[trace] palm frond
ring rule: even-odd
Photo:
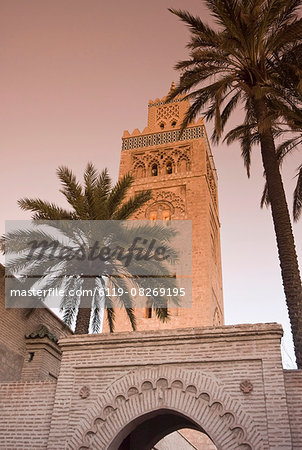
[[[86,169],[84,173],[84,180],[85,198],[87,205],[86,207],[89,212],[89,218],[93,220],[95,220],[97,215],[96,211],[95,198],[95,192],[97,184],[98,174],[96,169],[92,163],[88,163]]]
[[[66,198],[68,202],[74,209],[78,217],[81,218],[85,217],[86,210],[85,207],[85,200],[83,194],[82,188],[79,182],[77,181],[75,176],[72,171],[68,168],[64,166],[60,166],[57,170],[57,175],[61,182],[63,187],[60,191]]]
[[[262,209],[265,205],[266,206],[268,207],[270,203],[268,192],[268,190],[267,183],[265,183],[263,190],[260,205]]]
[[[123,204],[118,210],[114,212],[111,218],[115,220],[125,220],[132,216],[133,214],[147,202],[150,200],[152,195],[150,190],[148,191],[142,191],[138,193],[133,197],[123,203]]]
[[[107,201],[111,188],[111,181],[107,169],[104,169],[98,177],[94,191],[94,199],[96,216],[96,220],[107,220],[109,216]]]
[[[294,221],[298,221],[301,215],[302,209],[302,164],[298,169],[297,178],[297,182],[296,187],[294,191],[293,211]]]
[[[111,218],[111,216],[121,204],[125,198],[127,194],[128,191],[132,185],[134,181],[134,179],[130,174],[126,174],[118,181],[112,189],[108,197],[108,206],[109,218]]]
[[[25,197],[25,198],[18,200],[19,207],[23,210],[34,212],[33,219],[36,220],[44,219],[51,220],[72,220],[76,217],[73,213],[66,210],[52,203],[38,199],[30,199]]]

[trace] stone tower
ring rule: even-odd
[[[131,193],[148,189],[152,190],[152,199],[135,215],[135,219],[182,220],[187,219],[192,221],[192,308],[170,308],[170,321],[161,323],[150,308],[139,308],[135,310],[138,330],[165,329],[222,325],[224,322],[219,220],[217,189],[217,175],[203,120],[199,119],[196,123],[192,123],[180,134],[181,124],[190,102],[179,96],[169,103],[165,103],[166,97],[148,102],[148,124],[142,132],[135,128],[132,134],[125,130],[122,140],[122,149],[119,176],[131,172],[135,178]],[[116,331],[127,331],[131,329],[124,311],[118,309],[116,316]],[[104,323],[104,332],[108,331],[107,323]],[[173,82],[170,89],[174,89]]]

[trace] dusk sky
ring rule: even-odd
[[[88,161],[92,161],[100,170],[107,167],[113,180],[117,179],[123,130],[127,129],[131,132],[136,128],[142,129],[146,126],[148,100],[167,95],[172,80],[177,82],[178,75],[173,68],[177,61],[187,56],[186,44],[190,35],[184,24],[168,11],[168,7],[186,9],[208,20],[206,8],[200,0],[154,0],[150,2],[136,0],[107,2],[99,0],[0,0],[1,68],[0,76],[1,128],[1,210],[0,233],[4,234],[5,220],[30,218],[30,214],[18,209],[17,200],[22,197],[39,197],[66,206],[63,197],[58,191],[59,183],[56,177],[56,167],[66,165],[80,177]],[[270,211],[259,207],[263,183],[263,171],[258,149],[255,148],[250,180],[246,176],[238,145],[212,147],[218,173],[225,311],[226,324],[268,322],[282,322],[286,336],[282,344],[285,367],[293,367],[293,351],[290,338],[289,326]],[[302,159],[298,151],[283,164],[283,175],[289,204],[291,209],[296,170]],[[302,241],[301,221],[293,227],[301,268],[302,258]],[[238,109],[238,115],[232,123],[240,123],[243,113]],[[210,135],[211,123],[206,127]]]

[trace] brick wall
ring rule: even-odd
[[[114,381],[143,368],[150,369],[163,366],[169,370],[174,367],[198,371],[217,379],[223,389],[245,412],[249,414],[263,439],[264,448],[291,448],[291,441],[280,349],[281,327],[275,324],[259,324],[221,327],[150,332],[120,333],[109,335],[74,336],[61,340],[63,354],[50,435],[49,448],[54,449],[64,448],[64,444],[61,440],[70,438],[82,423],[86,414],[101,394],[105,392]],[[250,393],[244,395],[239,384],[245,380],[250,380],[253,388]],[[84,386],[88,386],[90,394],[87,398],[81,398],[80,389]]]
[[[302,382],[302,370],[284,370],[284,375],[286,391],[286,395],[288,407],[290,423],[292,438],[292,448],[297,450],[302,448]]]
[[[20,382],[16,383],[0,384],[1,411],[0,418],[0,448],[7,450],[11,449],[16,450],[28,449],[37,450],[47,448],[47,442],[49,431],[56,387],[56,383],[45,382],[23,383]]]
[[[27,339],[26,344],[27,352],[30,357],[26,357],[24,361],[21,377],[21,381],[31,381],[48,380],[53,381],[57,379],[59,374],[61,359],[61,352],[58,345],[52,341],[47,337],[37,339]]]
[[[71,335],[72,331],[56,316],[47,308],[33,310],[29,315],[29,311],[25,309],[9,308],[5,309],[4,283],[4,279],[0,274],[0,382],[11,381],[16,381],[20,380],[24,359],[27,355],[25,335],[29,334],[37,330],[41,325],[45,325],[54,334],[59,338],[66,336]]]
[[[238,420],[244,414],[248,414],[262,439],[263,449],[302,449],[301,423],[302,385],[302,371],[282,371],[280,349],[281,327],[275,324],[258,324],[223,327],[151,332],[123,333],[112,335],[93,335],[73,336],[61,339],[63,358],[57,384],[48,382],[4,383],[0,386],[1,409],[0,428],[0,448],[9,449],[64,449],[84,423],[89,428],[94,423],[87,420],[87,415],[103,395],[107,395],[112,385],[120,379],[123,384],[126,377],[144,370],[142,381],[148,377],[146,370],[151,372],[160,367],[167,374],[175,368],[206,375],[217,381],[225,393],[232,398],[232,408],[239,404]],[[240,383],[248,379],[253,389],[246,395],[240,387]],[[126,386],[124,391],[119,388],[118,392],[127,395]],[[214,396],[216,402],[223,401],[219,396]],[[83,388],[89,394],[82,395]],[[210,436],[215,442],[215,434]],[[197,441],[192,444],[198,448]],[[249,426],[245,419],[245,425]]]

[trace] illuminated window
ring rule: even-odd
[[[173,213],[172,210],[172,206],[165,202],[155,202],[147,211],[146,218],[153,221],[157,220],[170,221],[172,218]]]
[[[163,220],[165,221],[169,221],[170,219],[170,211],[163,211]]]
[[[172,174],[173,169],[172,168],[172,163],[170,162],[168,162],[166,166],[166,173],[168,174]]]
[[[157,176],[158,174],[158,168],[157,164],[153,164],[151,170],[151,175],[153,176]]]

